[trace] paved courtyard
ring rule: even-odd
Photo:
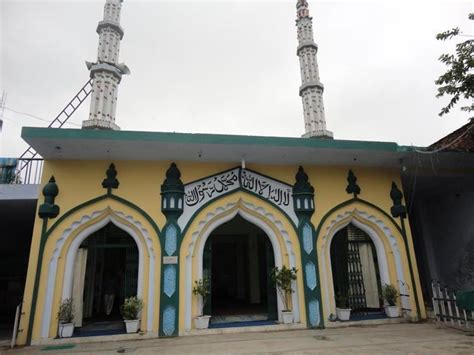
[[[129,353],[134,355],[144,354],[298,354],[356,353],[361,354],[417,354],[421,353],[430,354],[474,354],[474,333],[468,333],[438,326],[432,323],[412,324],[390,324],[375,326],[369,326],[319,330],[301,330],[259,333],[222,334],[218,335],[192,336],[174,338],[131,341],[78,344],[69,349],[57,350],[48,350],[43,346],[4,351],[4,354],[95,354]]]

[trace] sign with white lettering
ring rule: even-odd
[[[247,169],[235,168],[198,181],[192,182],[185,185],[184,208],[183,213],[177,222],[183,230],[194,214],[198,210],[207,203],[227,193],[240,189],[246,190],[257,195],[283,210],[296,225],[298,220],[294,212],[292,201],[292,186]]]

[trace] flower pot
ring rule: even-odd
[[[348,309],[336,308],[337,319],[338,319],[341,321],[349,321],[350,319],[351,310],[350,308]]]
[[[289,324],[293,323],[293,312],[291,311],[282,311],[282,315],[283,323],[285,324]]]
[[[126,332],[129,333],[137,333],[139,328],[139,321],[138,319],[136,320],[124,320],[126,327]]]
[[[74,329],[74,324],[72,323],[60,323],[59,326],[58,332],[58,336],[61,338],[67,338],[72,336]]]
[[[207,329],[209,325],[209,321],[211,317],[212,316],[206,315],[202,315],[204,316],[199,316],[194,319],[195,328],[198,329]]]
[[[397,306],[385,306],[385,311],[386,315],[390,318],[394,318],[399,317],[399,310]]]

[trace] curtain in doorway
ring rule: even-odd
[[[359,252],[365,290],[366,306],[369,308],[379,308],[380,306],[378,287],[378,283],[373,254],[371,242],[360,242],[359,245]]]
[[[88,250],[85,248],[79,248],[76,257],[74,266],[73,283],[73,287],[72,296],[74,311],[74,325],[81,328],[83,319],[83,303],[84,285]]]

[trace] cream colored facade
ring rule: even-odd
[[[184,185],[239,167],[235,162],[199,162],[172,160],[145,161],[112,159],[96,160],[64,160],[46,159],[43,177],[43,186],[54,175],[59,192],[54,201],[61,211],[57,217],[47,219],[37,217],[34,228],[20,329],[19,344],[32,343],[46,343],[57,336],[58,322],[56,315],[62,299],[79,296],[73,294],[73,267],[79,246],[87,237],[110,222],[128,233],[136,242],[139,252],[139,273],[137,295],[143,299],[145,305],[141,319],[141,330],[150,336],[187,334],[193,327],[192,319],[199,313],[198,299],[192,295],[192,283],[202,277],[202,263],[204,243],[214,229],[238,215],[261,228],[270,239],[275,256],[275,266],[296,267],[299,271],[292,302],[296,322],[311,327],[308,317],[308,300],[304,297],[310,278],[303,276],[304,265],[302,255],[309,241],[316,252],[316,286],[322,313],[317,313],[319,326],[323,326],[335,312],[335,302],[330,255],[330,243],[337,231],[351,223],[367,233],[375,245],[381,282],[395,285],[401,294],[410,296],[400,298],[398,307],[409,310],[403,314],[413,319],[426,317],[425,313],[409,224],[401,225],[401,220],[393,218],[390,213],[393,202],[390,196],[392,181],[401,187],[399,170],[395,167],[385,168],[354,166],[326,166],[302,164],[314,191],[315,210],[309,221],[315,228],[310,241],[306,239],[303,246],[296,220],[270,200],[241,188],[212,198],[194,213],[178,231],[176,275],[172,296],[179,295],[175,313],[177,321],[171,333],[167,335],[162,313],[172,308],[163,306],[165,294],[163,288],[163,268],[167,266],[165,262],[165,234],[167,219],[161,208],[163,202],[160,187],[172,162],[176,163]],[[244,170],[252,171],[275,181],[294,186],[298,164],[283,165],[247,163]],[[120,185],[109,194],[101,185],[110,163],[114,163]],[[361,191],[356,197],[346,192],[349,168],[356,175]],[[278,304],[280,311],[282,307],[279,299]],[[40,196],[39,205],[44,202]],[[404,239],[405,230],[407,246]]]

